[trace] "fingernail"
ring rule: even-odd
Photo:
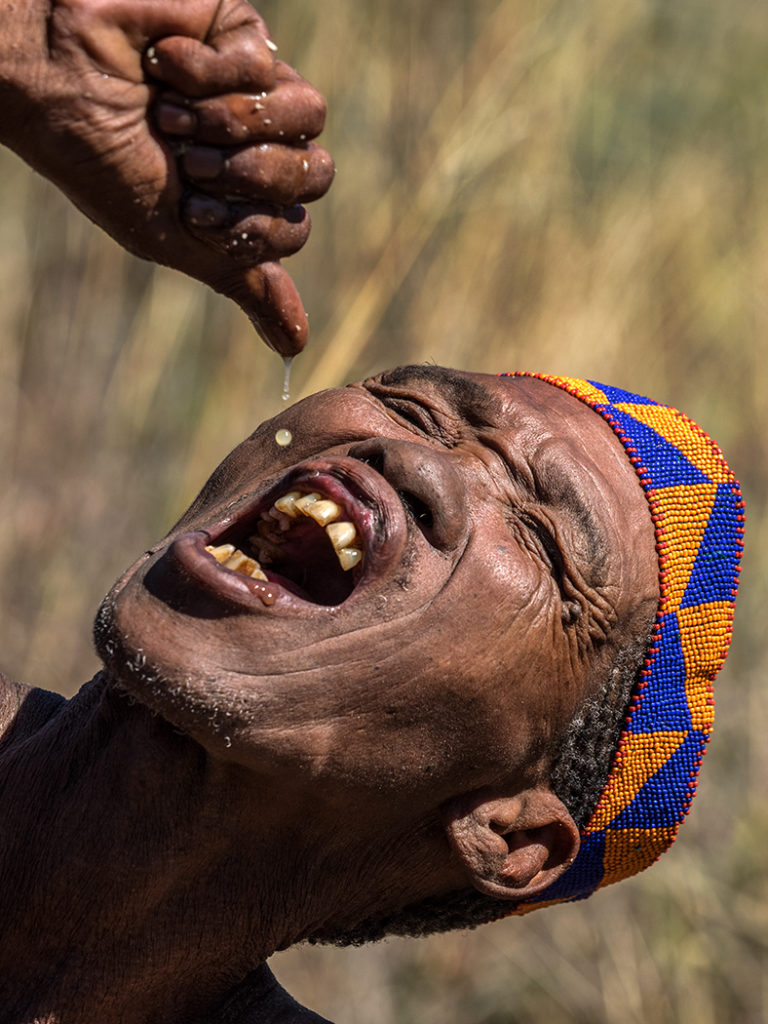
[[[214,148],[192,146],[187,149],[183,158],[183,170],[191,177],[206,179],[212,179],[218,176],[223,169],[225,162],[221,153]]]
[[[184,203],[184,214],[189,223],[196,226],[205,227],[220,226],[228,221],[228,209],[225,204],[207,196],[199,195],[190,195]]]
[[[307,216],[307,212],[303,206],[299,204],[295,204],[283,208],[283,218],[290,223],[295,224],[299,224],[303,222]]]
[[[306,343],[306,337],[298,324],[296,331],[292,334],[284,329],[274,321],[266,320],[261,316],[254,314],[249,314],[249,319],[262,340],[272,349],[285,358],[293,358],[302,351]]]
[[[156,107],[155,113],[158,125],[161,131],[171,134],[185,135],[194,133],[196,126],[196,117],[192,111],[161,101]]]

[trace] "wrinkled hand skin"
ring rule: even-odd
[[[24,4],[1,1],[2,33],[0,41],[0,139],[65,192],[83,212],[132,253],[182,271],[238,302],[267,343],[283,355],[294,355],[304,347],[308,332],[306,315],[295,287],[279,261],[297,251],[307,239],[311,220],[301,204],[323,196],[333,178],[333,164],[327,153],[312,140],[322,130],[326,108],[320,94],[277,57],[265,23],[245,0],[57,0]]]

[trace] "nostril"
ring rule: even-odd
[[[378,452],[374,452],[358,456],[354,456],[359,461],[366,465],[370,466],[374,471],[382,475],[384,471],[384,458],[382,453]]]
[[[350,446],[347,455],[368,466],[382,477],[397,494],[409,523],[417,527],[429,545],[441,551],[453,551],[467,533],[469,525],[462,477],[454,466],[450,454],[442,450],[436,450],[425,444],[383,437],[368,439]]]
[[[398,490],[397,493],[401,500],[408,514],[412,517],[419,527],[426,530],[430,530],[433,526],[433,518],[431,510],[423,501],[410,492]]]

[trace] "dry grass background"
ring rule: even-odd
[[[310,350],[294,365],[294,395],[344,381],[399,362],[426,360],[480,370],[523,368],[591,376],[679,405],[716,435],[744,483],[748,504],[748,546],[736,640],[719,688],[719,721],[694,812],[677,849],[653,871],[588,902],[461,934],[419,942],[394,941],[359,950],[298,950],[276,957],[277,974],[296,994],[341,1024],[537,1024],[541,1022],[757,1023],[768,1019],[766,833],[768,829],[764,620],[768,531],[765,509],[768,420],[768,15],[757,0],[421,0],[321,0],[264,0],[260,5],[285,56],[323,90],[330,104],[326,143],[340,168],[332,193],[315,208],[311,244],[292,264],[314,323]],[[262,418],[278,410],[281,370],[233,306],[172,273],[140,264],[121,252],[9,154],[1,153],[0,213],[0,405],[2,665],[14,677],[71,693],[97,666],[89,644],[89,621],[111,581],[185,506],[215,462]]]

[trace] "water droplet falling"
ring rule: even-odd
[[[292,362],[292,357],[284,357],[283,360],[285,369],[282,392],[282,400],[286,402],[290,400],[290,377]]]

